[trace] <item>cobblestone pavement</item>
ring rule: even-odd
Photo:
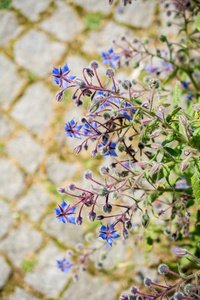
[[[73,247],[83,239],[80,229],[70,224],[66,226],[57,222],[53,208],[62,200],[56,192],[56,188],[72,181],[81,181],[80,175],[85,167],[91,166],[91,162],[85,163],[83,156],[78,160],[71,151],[76,146],[76,142],[65,138],[64,124],[73,115],[78,119],[80,111],[74,107],[70,97],[62,103],[55,103],[54,96],[57,89],[52,83],[51,73],[53,66],[60,66],[67,62],[73,75],[78,74],[83,66],[87,66],[92,59],[100,59],[102,49],[106,51],[111,47],[111,40],[117,39],[126,34],[132,38],[134,34],[145,36],[147,28],[151,35],[157,35],[161,29],[158,22],[156,0],[146,1],[138,0],[125,10],[116,6],[109,6],[107,0],[12,0],[9,7],[5,3],[5,8],[0,11],[0,163],[0,299],[19,300],[53,299],[110,300],[118,299],[121,287],[118,283],[105,281],[88,273],[81,275],[78,284],[73,282],[68,274],[60,272],[56,266],[56,259],[63,259],[66,247]],[[107,265],[109,266],[116,251],[112,249]],[[124,249],[122,244],[120,256],[124,256]],[[163,26],[162,34],[168,29]]]

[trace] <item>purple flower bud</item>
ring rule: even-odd
[[[175,247],[174,247],[173,251],[175,255],[179,257],[183,257],[187,255],[188,254],[188,250],[177,246]]]
[[[168,265],[164,264],[160,264],[158,267],[158,272],[162,275],[164,275],[168,273],[167,269],[168,271],[169,269]]]
[[[148,277],[144,279],[144,284],[146,287],[150,287],[152,285],[152,281],[150,277],[149,279]]]
[[[103,220],[105,217],[103,215],[99,215],[95,218],[98,220]]]
[[[130,297],[127,295],[121,295],[120,298],[120,300],[130,300]]]
[[[80,216],[79,215],[76,219],[76,223],[77,225],[81,225],[83,221],[83,218]]]
[[[61,102],[62,101],[64,96],[64,92],[62,91],[60,91],[56,93],[55,99],[57,102]]]
[[[94,211],[90,211],[88,214],[88,218],[90,222],[94,222],[94,221],[96,218],[96,213]]]
[[[183,172],[188,168],[190,164],[189,161],[189,157],[187,158],[183,161],[182,162],[180,167],[180,171]]]
[[[83,105],[83,101],[81,99],[77,98],[74,103],[76,103],[74,104],[78,107]]]
[[[150,138],[155,138],[159,136],[160,136],[160,134],[164,131],[161,130],[157,130],[153,132],[150,136]]]
[[[97,69],[99,65],[97,61],[92,61],[90,64],[92,69],[95,69],[93,68]]]
[[[149,224],[150,220],[150,218],[146,210],[145,214],[142,215],[142,224],[144,228],[147,228]]]
[[[130,290],[133,295],[136,296],[139,290],[138,287],[134,286],[132,286]]]
[[[68,186],[68,188],[70,191],[74,191],[76,189],[76,185],[74,183],[70,183]]]
[[[91,170],[88,170],[84,172],[84,178],[88,180],[90,180],[92,178],[93,174]]]
[[[184,294],[181,292],[176,292],[173,297],[174,299],[175,300],[181,300],[185,298]]]
[[[92,69],[90,68],[86,68],[86,72],[89,77],[93,77],[94,75],[94,73]]]
[[[97,156],[98,152],[96,149],[93,149],[91,152],[91,157],[94,158]]]
[[[62,195],[65,195],[66,193],[66,188],[64,187],[59,187],[61,188],[57,188],[57,192]]]
[[[79,78],[75,79],[75,82],[80,89],[85,89],[86,84],[85,81],[84,81],[81,79],[77,79]]]
[[[185,216],[188,220],[191,216],[191,213],[187,211],[185,212]]]
[[[77,146],[74,150],[75,154],[78,155],[79,155],[82,150],[82,145],[81,144]]]

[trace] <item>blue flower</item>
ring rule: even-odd
[[[117,143],[113,142],[114,143],[111,143],[107,146],[107,141],[103,141],[101,142],[103,143],[98,146],[99,148],[104,147],[106,146],[106,151],[108,151],[104,154],[102,155],[105,157],[110,155],[111,156],[117,157],[118,156],[116,152],[115,151]]]
[[[112,48],[109,48],[111,49],[107,51],[109,52],[102,52],[102,56],[103,60],[102,63],[105,64],[110,65],[114,68],[115,68],[116,62],[119,59],[119,55],[114,54],[114,52]]]
[[[68,273],[70,269],[73,265],[73,264],[69,262],[64,258],[64,259],[59,261],[58,259],[57,262],[58,265],[56,266],[63,271],[63,272]]]
[[[149,74],[157,73],[159,70],[159,68],[158,67],[154,67],[152,63],[151,63],[146,67],[143,69],[146,70],[148,73]]]
[[[76,78],[76,76],[68,75],[70,71],[67,64],[64,64],[66,65],[62,68],[61,67],[57,68],[54,68],[52,72],[52,76],[54,77],[53,81],[57,82],[56,83],[64,88],[68,86],[68,85],[71,81],[72,80]],[[66,78],[63,78],[64,77]]]
[[[182,86],[186,89],[190,88],[189,87],[188,83],[185,81],[181,81]]]
[[[76,206],[75,206],[71,208],[70,209],[70,205],[67,205],[63,199],[63,201],[61,205],[58,205],[58,208],[55,208],[56,212],[56,216],[59,222],[63,221],[61,222],[65,223],[67,222],[71,223],[76,224],[75,219],[75,217],[73,215],[76,208]]]
[[[82,132],[86,135],[90,134],[94,134],[98,132],[96,131],[95,130],[96,126],[97,128],[97,124],[98,123],[94,122],[90,124],[92,125],[91,126],[86,123],[84,124],[83,131]]]
[[[100,234],[98,237],[100,237],[104,240],[107,240],[107,242],[111,247],[114,240],[115,239],[121,236],[115,232],[117,231],[114,228],[113,224],[109,226],[104,226],[101,222]]]
[[[187,100],[190,101],[192,100],[192,95],[188,94],[187,96]]]
[[[176,188],[179,189],[187,189],[188,187],[188,185],[186,179],[182,176],[181,175],[181,180],[177,181],[176,184]]]
[[[135,109],[131,108],[133,109],[123,110],[121,110],[120,113],[121,114],[125,117],[124,118],[128,120],[129,121],[131,121],[133,116],[135,113]],[[122,108],[131,107],[132,105],[126,102],[122,104]]]
[[[71,122],[66,123],[65,129],[66,133],[67,136],[72,137],[73,137],[81,139],[81,137],[80,133],[78,133],[82,127],[82,125],[75,125],[78,123],[75,123],[74,118],[70,121]]]

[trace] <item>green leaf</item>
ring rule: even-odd
[[[181,88],[179,86],[179,82],[177,82],[175,86],[173,94],[173,98],[172,107],[174,108],[175,105],[181,106],[181,99],[180,99],[182,92]]]
[[[200,11],[196,17],[195,22],[196,27],[198,30],[199,32],[200,30]]]
[[[194,192],[194,195],[196,199],[198,205],[200,205],[200,173],[196,167],[195,168],[194,174],[191,179],[193,192]]]
[[[200,128],[197,128],[194,132],[191,141],[190,141],[194,148],[198,149],[199,151],[200,149]]]

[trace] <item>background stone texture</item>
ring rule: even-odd
[[[80,227],[72,225],[63,224],[56,221],[54,207],[62,201],[62,197],[56,193],[56,188],[72,182],[82,182],[82,174],[84,169],[97,167],[91,160],[86,160],[86,156],[76,157],[72,151],[79,141],[74,139],[66,138],[64,130],[65,122],[70,121],[74,115],[77,122],[81,115],[81,111],[72,104],[70,91],[62,103],[56,103],[54,98],[58,88],[52,81],[51,72],[53,67],[62,66],[67,62],[72,74],[82,77],[80,73],[83,67],[87,67],[90,61],[100,59],[101,51],[107,51],[112,45],[113,38],[121,44],[120,38],[125,34],[131,39],[135,36],[143,36],[154,35],[167,30],[166,25],[158,26],[154,21],[156,5],[156,0],[146,1],[141,0],[133,1],[133,5],[123,9],[119,3],[109,7],[107,0],[10,0],[10,7],[0,11],[0,150],[1,157],[0,162],[0,299],[5,300],[69,299],[74,300],[78,299],[113,300],[118,299],[122,288],[119,284],[106,276],[102,279],[98,274],[81,273],[79,284],[73,282],[70,275],[63,273],[57,269],[56,260],[65,257],[64,248],[75,247],[84,238]],[[109,268],[113,267],[114,262],[124,262],[127,248],[122,240],[120,251],[113,247],[105,261],[105,265]],[[118,71],[117,78],[124,77],[126,73]],[[105,65],[98,69],[101,75],[105,71]],[[96,264],[99,255],[93,257]],[[133,253],[136,248],[131,247]]]

